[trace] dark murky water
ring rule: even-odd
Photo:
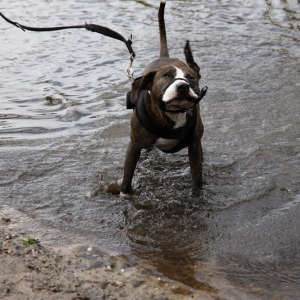
[[[154,266],[165,275],[205,291],[217,299],[297,299],[300,291],[300,174],[299,170],[300,114],[300,1],[270,1],[215,1],[168,1],[166,11],[167,28],[171,56],[183,58],[184,41],[189,39],[202,72],[202,85],[209,85],[209,93],[201,103],[205,133],[203,139],[205,162],[205,188],[200,198],[190,197],[191,184],[186,150],[174,155],[166,155],[155,150],[143,153],[135,177],[136,193],[129,202],[105,191],[108,185],[119,181],[122,177],[124,158],[128,140],[130,111],[125,110],[124,98],[131,82],[125,75],[129,63],[127,50],[122,43],[84,30],[77,30],[48,33],[25,33],[0,20],[0,88],[1,98],[0,121],[0,141],[1,149],[0,190],[1,204],[9,205],[37,221],[40,226],[59,229],[62,235],[52,236],[53,242],[62,243],[68,242],[103,247],[119,253],[135,256]],[[134,66],[137,77],[141,73],[144,66],[158,55],[157,3],[141,1],[46,1],[29,1],[1,2],[1,12],[24,25],[47,26],[92,23],[108,26],[126,35],[132,33],[137,56]]]

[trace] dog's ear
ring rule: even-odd
[[[189,40],[187,40],[184,50],[185,58],[186,56],[186,61],[189,67],[190,67],[195,71],[198,76],[199,74],[199,80],[201,77],[200,72],[200,68],[196,62],[194,60],[192,52],[189,44]]]
[[[154,77],[157,71],[152,71],[154,72],[150,72],[145,75],[135,79],[132,84],[131,93],[131,103],[135,104],[137,101],[138,95],[140,90],[149,90],[151,89]]]

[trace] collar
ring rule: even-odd
[[[169,139],[183,139],[194,131],[197,121],[197,110],[196,106],[193,107],[191,112],[187,112],[187,121],[185,125],[181,127],[173,129],[174,128],[168,128],[162,127],[154,122],[149,116],[145,108],[144,101],[145,97],[149,91],[145,90],[141,90],[139,93],[138,98],[135,109],[137,117],[142,126],[148,131],[157,136],[162,138]]]

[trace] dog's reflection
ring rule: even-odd
[[[209,241],[214,238],[206,223],[207,211],[201,210],[199,205],[188,200],[186,202],[173,200],[160,202],[160,203],[148,201],[146,202],[148,206],[142,206],[133,200],[129,202],[124,213],[127,232],[127,236],[128,242],[133,253],[138,257],[150,263],[158,271],[167,277],[183,283],[187,285],[200,290],[215,293],[216,289],[200,281],[196,277],[196,269],[200,267],[201,261],[205,256],[209,249]]]

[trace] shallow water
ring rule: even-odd
[[[183,47],[186,39],[190,40],[195,59],[201,67],[201,85],[209,85],[208,95],[201,101],[201,114],[206,129],[203,137],[205,186],[201,196],[197,198],[190,196],[191,186],[187,154],[185,150],[173,155],[167,155],[155,150],[143,152],[134,179],[136,193],[128,201],[114,194],[113,183],[117,183],[122,177],[124,159],[128,140],[130,112],[125,109],[125,95],[132,81],[125,76],[129,61],[127,49],[122,43],[82,29],[48,33],[23,32],[0,19],[0,88],[1,94],[0,127],[1,162],[0,173],[0,204],[9,205],[38,222],[41,227],[58,229],[61,234],[46,237],[56,243],[77,243],[101,248],[139,258],[167,276],[191,286],[205,291],[217,299],[297,299],[300,289],[300,220],[299,124],[300,98],[300,5],[298,1],[215,1],[168,1],[166,9],[166,18],[170,52],[173,57],[183,58]],[[146,64],[158,56],[157,4],[149,1],[56,1],[15,1],[1,4],[1,12],[13,20],[28,26],[54,26],[93,23],[109,27],[125,35],[133,34],[133,46],[137,55],[134,66],[136,76],[140,75]]]

